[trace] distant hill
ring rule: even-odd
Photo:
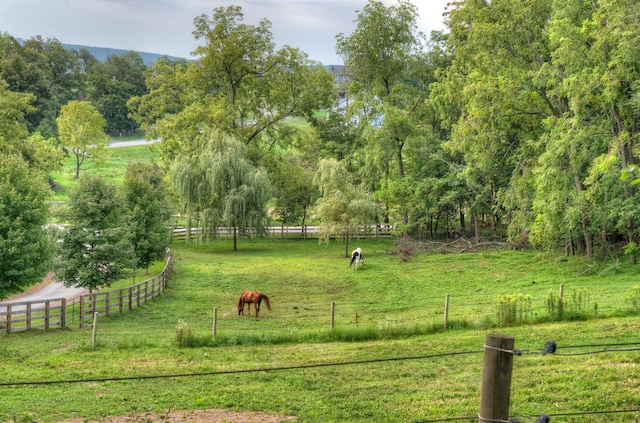
[[[81,49],[85,49],[98,60],[102,62],[106,62],[109,56],[120,55],[128,52],[132,50],[119,49],[104,47],[98,47],[81,45],[61,43],[64,48],[68,50],[73,50],[80,51]],[[156,61],[161,57],[166,56],[172,60],[185,59],[178,57],[154,53],[136,51],[142,58],[145,64],[148,65]],[[20,44],[24,44],[24,40],[20,38],[15,38]]]
[[[132,50],[117,49],[104,47],[97,47],[62,43],[63,47],[68,50],[74,50],[79,51],[82,49],[86,49],[92,55],[101,62],[105,62],[110,56],[123,54]],[[156,61],[161,57],[166,56],[172,60],[184,59],[178,57],[154,53],[136,51],[142,58],[145,64],[148,65]]]

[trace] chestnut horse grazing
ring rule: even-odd
[[[264,294],[258,291],[244,290],[239,298],[238,307],[238,315],[244,315],[244,305],[248,303],[249,317],[252,302],[254,304],[255,314],[255,318],[258,318],[260,307],[262,300],[264,300],[266,304],[268,310],[271,310],[270,302],[268,297]]]

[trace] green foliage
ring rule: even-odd
[[[628,256],[637,258],[640,257],[640,248],[637,243],[633,242],[631,242],[624,246],[623,250],[624,254]]]
[[[138,266],[148,269],[149,265],[155,261],[163,259],[172,235],[169,229],[172,210],[168,193],[168,187],[164,173],[153,160],[146,163],[135,162],[128,165],[122,188],[132,232],[131,238],[134,252]]]
[[[183,320],[179,320],[176,329],[176,341],[180,347],[195,347],[195,339],[192,328],[188,323]]]
[[[358,226],[376,221],[379,211],[378,206],[366,190],[361,186],[354,185],[353,178],[348,172],[343,162],[338,162],[332,158],[320,162],[313,180],[314,184],[319,188],[321,194],[314,211],[316,216],[321,222],[321,240],[327,242],[332,236],[341,239],[345,239],[345,257],[349,254],[348,242],[355,232]]]
[[[547,312],[551,319],[555,321],[559,321],[564,320],[564,299],[558,295],[553,291],[550,290],[547,297]]]
[[[42,172],[29,166],[20,156],[13,154],[7,155],[1,154],[0,159],[0,276],[0,299],[13,294],[40,280],[48,272],[54,250],[54,244],[45,227],[49,215],[48,200],[49,190]]]
[[[628,295],[627,301],[631,306],[631,307],[635,313],[639,313],[640,311],[640,285],[635,285],[632,289],[630,293]]]
[[[270,22],[264,18],[255,25],[244,23],[244,15],[240,6],[215,7],[211,16],[203,14],[194,19],[194,36],[200,44],[195,50],[197,61],[175,65],[162,62],[146,74],[149,94],[135,97],[129,103],[137,122],[163,139],[161,147],[163,160],[170,163],[180,152],[187,154],[196,147],[199,131],[216,129],[237,139],[250,148],[254,163],[258,163],[263,150],[271,150],[275,144],[286,148],[292,144],[299,131],[286,122],[287,118],[294,116],[312,119],[315,111],[331,106],[334,95],[332,74],[321,65],[309,59],[307,54],[287,45],[276,51]]]
[[[65,219],[70,224],[64,232],[56,267],[56,277],[67,286],[77,286],[92,290],[107,286],[135,269],[135,256],[132,244],[132,235],[130,223],[127,217],[124,199],[114,185],[108,185],[100,178],[85,177],[71,195],[71,203]]]
[[[585,320],[588,316],[589,295],[586,289],[574,289],[568,299],[561,297],[550,290],[547,299],[547,311],[550,318],[555,321],[570,320]],[[594,304],[594,310],[597,315],[597,304]]]
[[[76,180],[79,176],[81,167],[84,162],[88,157],[99,163],[103,162],[108,154],[106,147],[108,139],[104,131],[106,122],[100,113],[91,103],[84,101],[72,101],[61,107],[60,115],[56,120],[58,127],[60,142],[67,150],[72,153],[76,160],[75,173]]]
[[[223,224],[234,229],[233,250],[237,251],[237,231],[243,232],[251,228],[257,233],[261,232],[265,217],[265,206],[270,197],[270,184],[265,172],[254,167],[244,156],[244,145],[232,137],[219,131],[207,131],[198,139],[198,149],[188,154],[180,154],[172,165],[170,172],[174,188],[179,195],[189,217],[199,219],[200,226],[206,229],[219,227]]]
[[[32,134],[39,131],[45,139],[57,137],[56,120],[61,106],[71,100],[75,100],[84,95],[83,74],[80,70],[80,62],[74,53],[66,50],[57,39],[44,39],[39,36],[26,40],[21,44],[12,37],[6,34],[0,34],[0,77],[8,82],[10,91],[24,94],[32,98],[32,108],[25,118],[28,131]],[[7,113],[13,113],[8,109],[3,109]]]
[[[142,58],[138,53],[132,51],[124,54],[110,56],[105,63],[96,62],[91,67],[87,77],[89,97],[98,110],[104,117],[106,122],[105,127],[106,132],[112,134],[136,131],[137,125],[134,119],[130,118],[127,103],[131,97],[143,95],[147,93],[144,77],[145,65]]]
[[[530,295],[516,294],[511,295],[507,294],[499,297],[497,309],[497,324],[502,327],[527,324],[527,323],[531,322],[531,299]]]

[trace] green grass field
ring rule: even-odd
[[[146,145],[141,146],[121,147],[108,149],[110,156],[103,164],[97,167],[95,162],[87,160],[81,168],[81,175],[95,175],[100,174],[104,179],[108,183],[120,184],[124,178],[127,165],[132,162],[139,161],[147,161],[152,158],[157,159],[159,153]],[[63,169],[58,172],[52,172],[51,177],[58,187],[53,191],[53,201],[64,202],[69,201],[69,194],[71,190],[77,186],[78,182],[75,178],[75,157],[67,157],[63,163]],[[114,138],[113,141],[124,141],[126,139]]]
[[[514,335],[516,348],[530,351],[515,358],[511,394],[511,415],[534,419],[543,412],[552,415],[552,422],[639,422],[640,413],[588,414],[594,412],[640,409],[640,365],[640,318],[634,301],[639,268],[624,263],[596,270],[581,257],[557,258],[530,251],[490,251],[452,255],[411,253],[391,240],[353,240],[350,247],[361,246],[365,253],[365,268],[350,270],[342,242],[319,244],[314,240],[240,240],[238,252],[232,252],[231,239],[196,245],[174,244],[174,273],[165,296],[124,315],[100,319],[96,347],[91,346],[91,329],[71,329],[0,335],[0,421],[27,416],[47,423],[71,416],[94,419],[149,411],[163,414],[168,410],[216,408],[276,412],[297,417],[298,422],[417,422],[465,416],[477,422],[483,361],[482,347],[487,334],[497,333]],[[273,310],[267,311],[263,303],[259,319],[237,316],[236,303],[242,289],[257,289],[269,295]],[[518,298],[518,325],[498,326],[499,304],[506,294]],[[556,321],[549,316],[547,302],[562,286],[564,290],[570,321]],[[540,355],[546,340],[556,340],[560,353],[578,353],[582,355]],[[445,294],[450,294],[449,329],[443,330]],[[218,309],[217,338],[211,338],[213,307]],[[336,308],[334,332],[330,331],[331,302]],[[62,381],[68,382],[25,386],[19,382]],[[178,327],[182,327],[183,345],[177,342]],[[632,345],[601,347],[606,343]],[[148,379],[118,379],[140,376]]]

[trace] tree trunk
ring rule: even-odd
[[[582,226],[583,235],[585,246],[585,254],[588,258],[593,256],[593,241],[588,229],[589,223],[588,218],[586,212],[582,208],[581,204]],[[581,193],[585,190],[578,175],[574,177],[577,191]]]
[[[191,214],[188,212],[187,211],[188,215],[186,225],[186,236],[185,241],[187,245],[190,244],[191,238],[192,221]]]
[[[234,252],[237,251],[237,229],[235,225],[233,227],[233,250]]]
[[[474,226],[474,230],[475,244],[478,245],[480,241],[479,229],[479,225],[477,215],[477,213],[473,208],[472,213],[472,218]]]

